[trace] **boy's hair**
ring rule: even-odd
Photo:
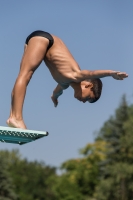
[[[91,82],[93,85],[93,90],[95,97],[96,98],[90,99],[92,100],[88,102],[93,103],[95,102],[100,98],[102,90],[102,81],[98,78],[94,79],[88,79],[87,81]]]

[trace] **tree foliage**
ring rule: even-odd
[[[25,200],[23,199],[30,200],[55,200],[54,195],[52,191],[52,187],[56,178],[56,174],[55,169],[54,167],[46,166],[43,162],[39,162],[35,161],[34,162],[30,162],[25,159],[21,159],[21,157],[18,151],[16,150],[11,151],[13,152],[5,151],[1,151],[0,154],[2,157],[6,157],[6,163],[10,172],[10,174],[12,177],[14,181],[15,186],[15,192],[17,193],[18,197],[19,200]]]
[[[121,103],[119,107],[116,111],[114,116],[109,119],[103,126],[99,133],[99,138],[98,136],[97,140],[102,139],[108,142],[108,147],[107,156],[106,160],[102,163],[101,164],[100,168],[101,172],[100,175],[101,181],[97,187],[96,191],[95,196],[97,200],[117,200],[121,199],[122,200],[126,200],[133,199],[133,181],[132,183],[133,177],[133,127],[132,129],[133,121],[133,106],[128,106],[125,96],[123,96]]]
[[[14,187],[12,179],[8,171],[8,169],[6,163],[5,157],[1,157],[0,155],[0,200],[16,200],[16,196],[17,197],[14,191],[15,188]]]
[[[83,200],[88,198],[93,195],[95,188],[99,181],[98,176],[99,172],[99,168],[98,163],[104,160],[105,159],[106,143],[107,142],[102,141],[98,141],[95,143],[86,145],[85,148],[81,149],[80,152],[82,154],[82,158],[76,159],[72,159],[67,161],[62,164],[61,169],[63,169],[65,173],[61,176],[59,182],[58,180],[58,185],[56,185],[56,191],[58,191],[58,199],[61,200],[61,199],[66,200],[71,199],[69,200],[74,200],[78,199],[79,200]],[[63,186],[63,191],[62,189]]]

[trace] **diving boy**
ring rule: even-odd
[[[124,72],[115,71],[109,70],[81,70],[78,64],[75,60],[70,52],[62,40],[56,36],[55,36],[43,31],[35,31],[28,36],[25,43],[25,48],[23,56],[21,62],[20,66],[20,70],[13,89],[12,92],[11,108],[10,115],[6,123],[10,126],[18,128],[27,129],[23,119],[22,112],[25,95],[27,86],[34,72],[38,68],[42,61],[44,61],[50,72],[54,80],[58,83],[52,94],[51,98],[56,108],[58,104],[58,98],[63,92],[63,90],[67,89],[70,85],[74,90],[74,97],[80,101],[85,103],[86,101],[92,103],[97,101],[100,97],[102,89],[102,83],[100,79],[104,77],[111,76],[117,80],[122,80],[129,76]]]

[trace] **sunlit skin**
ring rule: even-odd
[[[55,107],[57,107],[58,103],[58,98],[63,92],[63,90],[67,89],[69,86],[73,88],[74,92],[74,97],[80,101],[84,103],[92,100],[90,99],[95,97],[93,91],[93,83],[85,81],[88,79],[102,78],[105,77],[110,76],[117,80],[122,80],[129,76],[124,72],[109,70],[96,70],[92,71],[88,70],[81,70],[78,64],[75,60],[70,52],[62,40],[56,36],[52,35],[54,39],[54,43],[51,48],[47,52],[48,43],[49,45],[49,40],[46,38],[38,36],[31,38],[27,46],[26,44],[20,67],[20,70],[13,89],[11,98],[11,106],[10,115],[7,121],[8,125],[13,127],[25,129],[27,128],[24,122],[22,113],[23,109],[23,105],[26,93],[27,86],[31,78],[35,71],[39,66],[42,60],[48,68],[53,78],[57,83],[57,87],[55,88],[51,97]],[[37,85],[40,91],[42,86]],[[44,90],[43,86],[42,90]],[[45,78],[45,73],[44,76]]]

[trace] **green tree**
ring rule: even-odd
[[[61,169],[65,171],[64,172],[62,176],[58,179],[58,183],[56,185],[57,199],[62,200],[85,200],[90,199],[90,198],[93,194],[95,188],[99,182],[98,176],[99,172],[99,168],[98,163],[104,160],[105,158],[106,146],[106,142],[102,141],[98,141],[93,144],[89,144],[84,147],[86,148],[81,149],[80,152],[82,156],[82,158],[76,159],[72,159],[67,161],[62,164]]]
[[[14,200],[18,199],[16,197],[16,195],[14,191],[15,188],[14,187],[13,182],[9,173],[7,167],[6,163],[5,158],[4,158],[0,156],[0,200]]]
[[[8,151],[1,151],[0,154],[2,157],[6,157],[6,161],[7,167],[13,180],[16,187],[15,188],[19,200],[25,200],[23,199],[30,200],[55,200],[55,196],[53,191],[52,188],[57,176],[56,173],[56,169],[53,167],[47,166],[42,162],[33,161],[35,162],[29,162],[25,159],[22,159],[21,156],[17,150],[14,150],[10,152]]]
[[[97,141],[100,139],[104,140],[109,143],[108,144],[107,158],[106,159],[100,166],[100,175],[101,180],[98,186],[97,187],[95,194],[96,200],[120,200],[118,199],[125,200],[132,200],[133,198],[133,181],[132,183],[133,177],[133,127],[132,129],[133,123],[133,105],[128,106],[125,95],[123,97],[120,105],[116,111],[113,117],[109,117],[111,118],[106,122],[105,123],[102,128],[99,132],[99,137],[98,135]]]

